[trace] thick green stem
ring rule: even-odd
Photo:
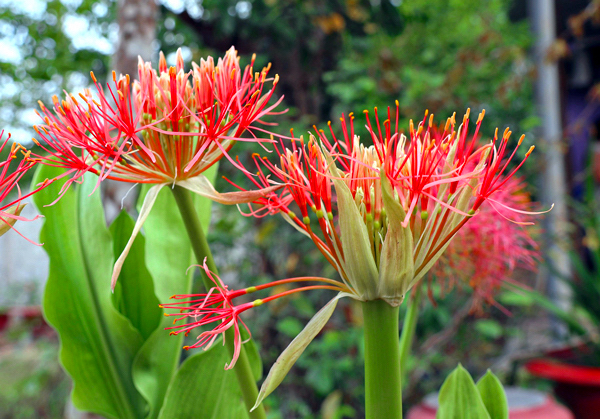
[[[364,320],[365,360],[365,377],[366,419],[402,419],[402,399],[400,353],[399,342],[399,307],[393,307],[381,299],[362,303]]]
[[[420,283],[416,288],[415,294],[411,301],[405,317],[403,321],[403,325],[400,340],[400,359],[402,382],[404,382],[408,371],[406,364],[409,356],[416,329],[422,292]]]
[[[182,216],[192,247],[196,259],[199,264],[203,264],[205,257],[208,268],[214,273],[218,275],[218,271],[194,206],[190,192],[180,186],[175,186],[172,190],[180,212]],[[249,360],[242,344],[241,352],[233,370],[234,370],[240,386],[245,404],[248,410],[252,408],[258,396],[258,391],[255,379],[253,375]],[[226,345],[230,355],[233,355],[234,347],[234,332],[231,328],[225,332]],[[266,415],[263,407],[261,403],[254,411],[249,413],[250,419],[266,419]],[[215,286],[203,272],[202,279],[207,290]]]

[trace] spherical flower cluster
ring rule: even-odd
[[[251,207],[251,213],[258,216],[279,211],[297,229],[312,239],[325,257],[337,270],[355,298],[363,301],[381,298],[393,305],[401,303],[407,291],[429,271],[467,221],[477,217],[485,201],[497,202],[492,196],[503,188],[531,153],[533,146],[516,168],[509,170],[509,164],[524,137],[506,159],[511,132],[507,129],[500,138],[497,133],[491,142],[477,147],[478,135],[484,113],[479,114],[473,136],[468,136],[469,112],[464,116],[462,124],[457,128],[454,116],[448,119],[440,134],[434,133],[433,116],[426,115],[416,128],[411,122],[408,139],[398,127],[399,112],[397,106],[395,114],[388,108],[386,120],[381,123],[376,109],[374,126],[367,113],[366,125],[372,145],[366,145],[354,132],[354,117],[342,118],[343,138],[338,139],[331,128],[331,139],[321,130],[307,140],[293,139],[290,149],[282,143],[276,146],[280,161],[279,167],[266,159],[255,157],[260,173],[255,183],[266,187],[277,181],[285,184],[285,188],[254,201],[259,207]]]

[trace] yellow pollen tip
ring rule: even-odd
[[[477,122],[478,123],[480,123],[483,119],[485,115],[485,109],[483,109],[479,115]]]
[[[532,145],[526,154],[526,158],[527,157],[532,153],[535,148],[535,147],[536,146]]]
[[[185,346],[182,348],[186,350],[186,351],[189,350],[189,346]]]
[[[277,84],[279,80],[279,75],[277,74],[276,73],[273,84]]]
[[[116,82],[116,73],[113,69],[112,73],[112,77],[114,82]]]
[[[426,119],[429,113],[428,109],[426,109],[424,115],[424,119]]]
[[[433,124],[434,115],[433,112],[430,116],[429,121],[429,128],[432,128]]]
[[[525,137],[525,134],[522,134],[520,138],[519,137],[518,146],[520,146],[521,145]]]
[[[395,100],[396,107],[399,107],[399,101],[397,100]]]

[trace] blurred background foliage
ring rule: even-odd
[[[533,40],[524,14],[515,13],[509,0],[252,0],[160,0],[154,62],[160,49],[173,64],[175,51],[181,46],[186,62],[210,55],[220,56],[233,44],[242,56],[242,66],[248,63],[252,53],[257,53],[257,68],[272,62],[272,72],[282,77],[277,89],[289,111],[278,119],[278,133],[285,134],[294,127],[298,136],[315,126],[325,127],[328,120],[337,121],[341,113],[355,112],[359,131],[363,121],[362,110],[377,106],[382,110],[399,100],[404,127],[410,118],[420,120],[426,108],[437,115],[439,123],[456,111],[459,119],[468,106],[475,113],[487,109],[482,134],[491,136],[495,127],[510,126],[514,133],[529,133],[539,121],[534,117],[532,84],[533,68],[528,55]],[[118,33],[116,0],[0,0],[0,126],[12,131],[15,140],[25,143],[35,134],[30,125],[37,123],[36,100],[48,103],[64,89],[75,93],[92,84],[88,73],[93,70],[99,80],[109,78]],[[509,306],[513,318],[491,307],[484,309],[484,318],[470,317],[471,297],[466,289],[445,293],[431,280],[431,302],[426,300],[418,324],[415,351],[420,354],[419,362],[411,361],[412,371],[406,384],[406,407],[418,402],[423,395],[438,388],[446,374],[460,361],[477,376],[494,360],[500,362],[508,344],[514,347],[525,332],[518,325],[524,316],[536,317],[529,305]],[[363,416],[362,337],[360,307],[344,300],[321,336],[307,350],[278,391],[266,400],[272,418],[335,418]],[[241,217],[237,208],[214,205],[209,239],[224,281],[233,285],[254,284],[291,276],[314,275],[335,277],[336,273],[309,241],[278,217],[259,219]],[[248,323],[260,348],[267,369],[301,328],[331,296],[319,293],[294,297],[249,313]],[[63,417],[50,411],[41,413],[0,413],[0,417]],[[46,375],[28,378],[34,384],[60,376],[48,360]],[[234,149],[244,163],[256,149],[243,142]],[[220,173],[241,185],[246,182],[225,162]],[[48,397],[64,397],[63,386],[47,386]],[[0,390],[0,406],[12,406],[11,394]],[[41,357],[53,348],[52,341],[38,348]],[[8,376],[11,366],[0,362],[0,376]],[[227,182],[219,180],[217,190],[231,190]],[[22,336],[9,341],[13,348],[23,344]]]

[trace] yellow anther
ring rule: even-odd
[[[480,123],[483,119],[485,115],[485,109],[483,109],[479,115],[477,122],[478,123]]]
[[[116,81],[116,73],[113,69],[112,73],[112,77],[114,82],[116,83],[117,79]]]
[[[532,153],[535,148],[535,147],[536,146],[532,145],[526,154],[526,158],[527,157]]]
[[[433,125],[434,114],[433,113],[430,115],[429,122],[429,127],[430,129]]]
[[[518,146],[520,146],[521,145],[525,137],[525,134],[522,134],[520,138],[519,137]]]

